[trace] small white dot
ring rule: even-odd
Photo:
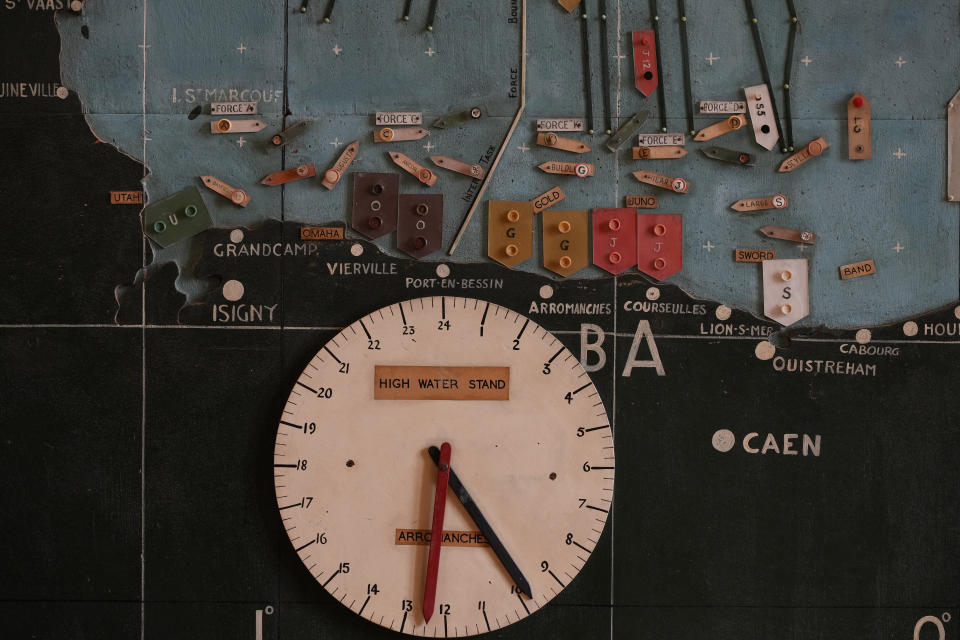
[[[436,273],[438,277],[442,278],[446,278],[450,275],[451,271],[450,266],[444,263],[440,263],[436,268]]]
[[[244,287],[242,283],[236,280],[229,280],[222,285],[222,294],[225,299],[232,302],[240,300],[244,294]]]
[[[554,294],[554,288],[550,285],[547,284],[542,286],[539,291],[540,297],[544,299],[550,299]]]
[[[732,311],[731,308],[725,305],[721,305],[716,308],[715,313],[717,319],[723,321],[728,320],[731,316]]]
[[[660,292],[659,288],[655,287],[649,287],[646,292],[646,298],[651,301],[657,301],[660,297]]]
[[[732,431],[725,429],[719,429],[713,434],[712,441],[713,447],[719,452],[725,453],[729,451],[733,448],[735,441],[735,436]]]
[[[72,11],[77,12],[81,11],[83,7],[83,3],[82,0],[72,0],[70,5]]]
[[[66,99],[69,95],[69,90],[65,87],[61,86],[56,89],[56,95],[61,99]]]
[[[774,345],[768,341],[765,340],[758,343],[755,348],[755,356],[762,361],[770,360],[775,355],[776,349]]]
[[[911,337],[917,335],[918,331],[918,326],[916,322],[912,321],[909,321],[903,324],[903,332],[906,336]]]
[[[856,342],[859,344],[866,344],[870,342],[872,338],[872,332],[868,329],[863,328],[857,331],[855,337]]]
[[[239,243],[243,241],[244,235],[243,231],[239,229],[235,229],[230,232],[229,238],[232,243]]]
[[[354,243],[349,250],[354,257],[358,257],[362,255],[364,250],[362,245],[358,243]]]
[[[960,306],[957,306],[954,311],[954,314],[957,319],[960,319]]]

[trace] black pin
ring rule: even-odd
[[[585,99],[585,120],[587,127],[588,133],[594,134],[593,119],[592,79],[590,69],[589,31],[588,26],[587,4],[586,0],[582,0],[581,5],[581,34],[582,56],[582,65]]]
[[[746,9],[750,23],[763,81],[767,85],[770,95],[771,109],[773,117],[779,127],[780,121],[775,96],[773,91],[769,73],[765,57],[758,24],[758,20],[755,13],[752,0],[745,0]],[[783,146],[782,151],[787,152],[787,146]]]
[[[437,6],[438,0],[431,0],[426,28],[427,31],[433,31],[436,15]]]
[[[412,0],[404,0],[404,6],[402,18],[403,21],[409,21],[411,5],[412,5]]]
[[[678,0],[678,8],[680,16],[679,21],[684,88],[685,107],[687,122],[687,128],[690,135],[695,135],[693,115],[693,106],[691,80],[691,74],[689,58],[689,50],[687,32],[687,18],[685,8],[685,0]]]
[[[310,0],[302,0],[300,11],[302,13],[306,13],[308,7],[309,1]]]
[[[609,49],[607,29],[606,0],[600,0],[599,4],[601,27],[601,40],[600,44],[601,54],[601,77],[603,93],[603,98],[605,133],[609,136],[612,132],[612,121],[610,91]]]
[[[667,124],[665,100],[665,81],[662,68],[662,56],[658,54],[660,50],[659,43],[659,17],[658,13],[657,0],[650,0],[650,10],[652,25],[652,29],[654,33],[654,44],[658,52],[657,59],[657,72],[659,80],[657,87],[658,110],[659,114],[661,128],[661,132],[667,132]]]
[[[798,15],[793,0],[787,0],[787,3],[791,19],[787,48],[787,52],[785,60],[783,89],[784,99],[784,124],[786,151],[793,152],[794,147],[790,94],[794,47],[799,25]]]

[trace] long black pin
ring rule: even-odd
[[[532,592],[528,582],[481,511],[459,479],[451,466],[449,470],[449,487],[454,493],[479,529],[502,564],[519,589],[529,597],[532,597]],[[439,464],[440,449],[434,446],[430,446],[428,452],[435,464]]]
[[[601,56],[601,79],[603,94],[604,120],[605,124],[605,133],[609,136],[612,132],[612,120],[610,90],[610,80],[609,59],[610,55],[607,30],[606,0],[600,0],[599,5],[601,28],[601,40],[600,44]]]
[[[426,27],[425,27],[427,31],[433,31],[436,15],[437,6],[438,0],[431,0],[429,8],[428,19]]]
[[[328,2],[325,13],[321,21],[323,23],[330,23],[332,18],[332,14],[337,0],[328,0]]]
[[[585,120],[587,125],[588,133],[594,134],[593,119],[593,109],[592,86],[590,68],[589,33],[588,28],[588,18],[586,4],[586,0],[582,0],[581,5],[581,34],[582,56],[582,65],[585,99]]]
[[[687,30],[687,18],[685,8],[685,0],[678,0],[680,37],[683,72],[685,107],[687,122],[687,129],[690,135],[695,135],[693,115],[693,105],[691,81],[691,76]]]
[[[306,13],[308,7],[309,1],[310,0],[302,0],[300,11],[302,13]]]
[[[783,89],[784,95],[784,128],[786,140],[786,146],[782,151],[789,152],[794,152],[794,146],[790,92],[794,50],[799,23],[795,6],[793,0],[787,0],[791,21],[788,39],[787,52],[785,60]]]
[[[756,15],[753,7],[752,0],[745,0],[746,9],[750,20],[751,28],[761,70],[762,78],[767,87],[770,94],[771,106],[774,120],[778,127],[780,122],[777,106],[764,53]]]
[[[661,127],[661,132],[667,132],[667,122],[665,100],[665,79],[663,73],[659,42],[659,17],[657,5],[657,0],[650,0],[650,8],[652,27],[654,34],[654,43],[657,53],[657,66],[658,82],[657,89],[658,109]]]
[[[402,19],[404,21],[409,21],[412,0],[404,0],[404,5]]]

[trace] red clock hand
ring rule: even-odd
[[[443,443],[440,449],[435,497],[430,545],[424,592],[423,613],[425,621],[429,621],[434,610],[439,567],[439,563],[443,532],[443,525],[447,490],[450,472],[451,447],[450,443]]]

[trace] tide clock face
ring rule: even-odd
[[[496,304],[470,298],[424,297],[384,307],[347,326],[312,358],[293,386],[279,423],[274,456],[276,496],[284,527],[301,562],[329,594],[356,614],[389,629],[417,636],[450,637],[481,634],[507,626],[541,609],[578,575],[600,538],[612,501],[614,478],[613,438],[605,407],[586,371],[557,338],[531,320]],[[441,466],[430,455],[449,443],[449,488],[444,492],[442,529],[434,524],[435,501]],[[442,531],[433,595],[428,595],[428,558],[433,531]]]

